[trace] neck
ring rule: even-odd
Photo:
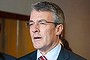
[[[40,53],[43,55],[45,55],[54,48],[60,43],[60,40],[57,40],[57,41],[53,43],[47,47],[47,46],[41,49],[39,49]]]

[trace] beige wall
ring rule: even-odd
[[[0,10],[3,11],[13,12],[16,13],[28,15],[28,3],[27,5],[28,1],[29,0],[0,0]]]

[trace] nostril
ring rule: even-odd
[[[40,32],[39,28],[35,28],[31,31],[33,31],[33,33]]]
[[[38,32],[36,29],[34,32]]]

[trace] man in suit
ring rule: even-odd
[[[16,58],[10,55],[4,53],[0,53],[0,60],[16,60]]]
[[[63,27],[64,21],[64,19],[65,21],[63,12],[60,7],[55,4],[50,2],[42,1],[43,2],[38,2],[32,5],[32,8],[29,22],[27,23],[27,27],[29,28],[32,40],[32,42],[35,49],[36,47],[36,51],[35,51],[24,56],[19,58],[19,60],[87,60],[82,57],[65,48],[61,38],[62,36]]]

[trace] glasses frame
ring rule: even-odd
[[[55,26],[60,24],[62,23],[51,22],[47,21],[44,19],[41,20],[37,22],[45,21],[47,23],[51,23],[55,24]],[[29,27],[30,29],[30,21],[26,22],[26,27]],[[35,22],[34,21],[34,23],[35,23]]]

